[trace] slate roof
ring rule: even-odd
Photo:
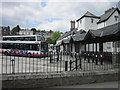
[[[76,34],[72,36],[73,41],[83,41],[85,37],[86,33],[84,30],[80,30],[80,31],[76,33]]]
[[[78,31],[75,30],[71,30],[73,31],[69,31],[63,34],[58,40],[62,40],[64,38],[68,36],[73,35]]]
[[[84,17],[91,17],[96,18],[101,18],[97,16],[96,16],[88,11],[82,16],[82,17],[77,20],[77,22]]]
[[[62,44],[64,42],[62,41],[60,42],[59,42],[54,46],[58,46]]]
[[[63,43],[68,44],[66,43],[70,43],[71,37],[67,39],[65,39],[64,38]]]
[[[105,21],[109,19],[112,14],[117,10],[120,15],[120,10],[117,8],[111,8],[108,10],[104,12],[106,13],[102,15],[101,14],[100,19],[97,23],[98,24]]]
[[[70,40],[73,39],[73,41],[77,42],[78,41],[82,42],[83,41],[87,42],[85,41],[88,40],[93,40],[91,41],[86,41],[90,43],[90,42],[94,42],[94,40],[98,40],[98,37],[100,40],[101,36],[103,40],[105,36],[106,38],[107,36],[107,39],[111,40],[115,39],[110,37],[112,36],[113,37],[120,37],[120,22],[115,24],[114,24],[106,27],[95,30],[90,30],[87,32],[83,31],[85,30],[81,30],[77,32],[75,33],[77,34],[75,34],[69,38],[67,39],[65,39],[58,43],[58,45],[61,45],[63,43],[68,44],[66,43],[70,43]],[[90,37],[89,35],[90,33]],[[103,41],[105,41],[104,39]]]
[[[89,33],[94,37],[102,37],[112,35],[118,34],[116,33],[120,32],[120,22],[115,24],[99,29],[95,30],[89,30]]]
[[[88,17],[99,18],[100,20],[96,23],[98,24],[105,21],[109,19],[112,14],[116,11],[118,11],[119,15],[120,14],[120,10],[117,8],[111,7],[113,8],[111,8],[108,10],[104,12],[106,13],[100,16],[96,16],[88,11],[80,18],[77,20],[76,19],[77,22],[84,17]]]

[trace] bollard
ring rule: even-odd
[[[97,58],[98,60],[98,55],[96,55],[96,65],[98,65],[98,61]]]
[[[12,74],[15,74],[15,60],[13,59],[11,59],[12,65]]]
[[[100,58],[100,64],[103,65],[103,55],[101,53]]]
[[[59,52],[57,52],[57,63],[59,60]]]
[[[94,64],[94,58],[95,60],[94,52],[92,55],[93,58],[92,61]]]
[[[71,59],[69,63],[70,65],[70,72],[72,69],[72,61]]]
[[[68,71],[68,61],[65,61],[65,71]]]

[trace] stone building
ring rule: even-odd
[[[5,36],[10,35],[10,27],[8,26],[9,27],[2,26],[0,27],[1,33],[4,37]]]

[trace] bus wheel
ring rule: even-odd
[[[9,52],[5,51],[5,55],[8,55],[8,53]]]
[[[28,53],[27,56],[30,57],[31,57],[31,53]]]

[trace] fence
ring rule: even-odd
[[[108,54],[106,53],[100,54],[96,54],[84,52],[81,53],[83,54],[78,53],[62,52],[49,52],[47,57],[44,57],[38,58],[27,56],[29,57],[25,57],[10,55],[6,55],[2,53],[1,54],[0,53],[1,57],[0,63],[2,68],[0,72],[3,74],[22,74],[43,73],[49,73],[69,71],[84,71],[101,70],[105,70],[112,69],[113,67],[112,62],[110,60],[104,59],[103,55],[105,55],[104,54]],[[109,54],[111,54],[112,53],[107,53]]]

